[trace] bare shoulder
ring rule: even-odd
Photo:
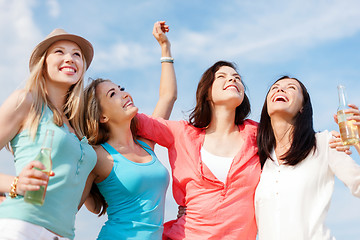
[[[33,101],[33,97],[31,93],[23,89],[20,89],[15,91],[6,99],[1,108],[7,108],[17,112],[17,113],[22,112],[28,113],[32,105]]]
[[[3,129],[0,133],[0,148],[6,145],[10,140],[14,138],[17,133],[21,130],[29,114],[32,104],[33,100],[32,95],[28,92],[24,90],[17,90],[10,95],[0,107],[0,129]]]
[[[97,176],[97,179],[94,181],[97,183],[103,181],[110,173],[112,169],[113,165],[113,160],[110,154],[100,145],[93,146],[93,147],[97,155],[97,162],[92,172]]]

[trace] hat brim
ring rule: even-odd
[[[58,41],[64,40],[68,40],[73,42],[77,44],[80,48],[84,56],[86,63],[86,69],[88,69],[92,61],[94,53],[94,51],[91,43],[85,39],[79,36],[71,34],[60,34],[62,35],[58,35],[50,37],[44,40],[37,45],[34,49],[30,58],[29,64],[30,72],[31,72],[33,68],[47,49],[54,43]]]

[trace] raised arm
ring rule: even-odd
[[[161,48],[161,74],[159,92],[159,99],[153,112],[152,116],[156,117],[160,117],[165,119],[169,119],[174,104],[177,98],[177,88],[175,72],[173,64],[173,60],[171,54],[171,45],[165,33],[169,31],[169,26],[165,24],[165,21],[159,21],[154,24],[153,30],[153,34],[159,44]]]

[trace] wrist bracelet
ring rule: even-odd
[[[17,195],[16,190],[19,177],[17,177],[19,176],[15,177],[11,185],[11,188],[9,194],[10,197],[13,198],[17,197]]]
[[[160,59],[161,63],[166,62],[170,63],[174,63],[174,58],[170,57],[161,57]]]

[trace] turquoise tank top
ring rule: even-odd
[[[56,176],[50,177],[43,207],[24,202],[23,196],[19,196],[13,199],[7,198],[0,206],[0,218],[6,218],[17,219],[32,223],[43,227],[57,234],[67,238],[74,239],[74,232],[75,216],[78,211],[78,207],[87,178],[96,163],[97,157],[95,151],[88,143],[86,137],[79,141],[75,134],[71,133],[66,125],[60,127],[54,124],[52,111],[47,106],[44,110],[34,141],[29,135],[29,131],[25,130],[21,132],[12,139],[11,144],[14,153],[14,157],[16,173],[18,175],[25,166],[34,159],[40,150],[47,129],[54,130],[54,136],[51,155],[53,165],[52,169]]]
[[[152,156],[152,160],[147,163],[138,163],[128,160],[107,143],[102,144],[103,148],[112,156],[114,163],[112,170],[108,177],[103,181],[97,184],[98,187],[108,204],[107,215],[108,213],[108,220],[102,228],[98,237],[100,240],[109,239],[135,239],[140,240],[155,239],[159,240],[162,238],[164,215],[165,198],[166,192],[169,182],[169,175],[167,170],[158,159],[155,154],[147,144],[138,140],[143,149]]]

